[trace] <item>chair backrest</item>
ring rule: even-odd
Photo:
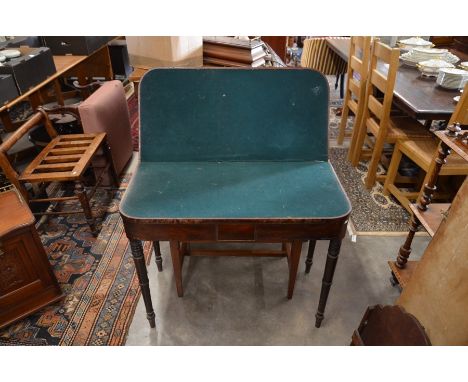
[[[304,40],[303,45],[303,49],[301,57],[301,66],[305,68],[316,70],[325,75],[334,75],[341,74],[346,72],[346,62],[332,50],[329,47],[325,37],[315,37]]]
[[[133,152],[132,143],[130,118],[124,89],[120,81],[107,81],[78,106],[78,110],[84,133],[96,133],[105,132],[107,135],[107,142],[110,148],[113,162],[116,173],[119,174],[125,166],[131,157]]]
[[[466,84],[465,85],[464,90],[456,107],[450,119],[449,124],[459,123],[462,125],[468,125],[468,83]]]
[[[328,110],[329,88],[325,76],[315,71],[304,69],[235,69],[229,68],[209,69],[161,68],[149,71],[142,79],[140,87],[140,142],[142,162],[203,161],[266,161],[326,161],[328,157]]]
[[[369,79],[367,83],[365,108],[366,122],[367,126],[373,125],[374,129],[378,130],[379,128],[386,129],[390,117],[390,113],[393,99],[393,94],[396,77],[399,64],[399,58],[400,50],[397,48],[392,48],[375,39],[372,45],[372,50],[370,66]],[[384,94],[382,102],[374,94],[378,91]]]
[[[351,98],[350,101],[356,103],[356,108],[358,107],[357,103],[364,100],[369,69],[369,64],[371,52],[371,44],[372,36],[352,36],[350,43],[350,49],[348,63],[348,79],[347,88],[358,102]]]
[[[0,145],[0,166],[8,180],[15,186],[18,191],[20,191],[24,198],[28,201],[28,193],[19,180],[19,174],[13,166],[8,155],[8,151],[25,135],[33,128],[37,126],[42,122],[45,124],[46,130],[51,139],[56,138],[57,133],[46,113],[42,108],[39,108],[37,112],[35,113],[22,125],[6,140]]]

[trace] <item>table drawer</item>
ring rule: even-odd
[[[219,224],[217,227],[217,241],[255,241],[255,228],[254,224],[244,223],[246,224]]]

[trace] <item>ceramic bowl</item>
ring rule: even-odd
[[[435,45],[430,42],[419,37],[412,37],[410,38],[398,41],[397,44],[401,49],[412,50],[410,49],[421,47],[425,47],[429,48]]]
[[[432,60],[422,61],[417,64],[417,66],[422,75],[432,77],[437,77],[440,69],[443,68],[454,68],[454,65],[443,60],[433,59]]]

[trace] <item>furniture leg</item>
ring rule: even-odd
[[[347,90],[346,95],[344,101],[341,120],[340,122],[338,138],[337,139],[337,143],[338,145],[342,145],[344,140],[345,134],[345,132],[347,125],[349,111],[348,100],[349,102],[350,92],[348,91]]]
[[[96,237],[98,233],[95,226],[95,221],[90,207],[88,198],[84,187],[81,181],[75,181],[75,189],[74,191],[79,200],[80,203],[83,209],[84,215],[94,237]]]
[[[155,256],[155,261],[159,272],[161,272],[163,270],[162,265],[162,260],[159,241],[153,241],[153,245]]]
[[[440,172],[442,165],[446,163],[446,157],[450,154],[451,150],[450,147],[443,142],[441,142],[438,149],[438,157],[432,162],[424,181],[428,182],[424,185],[422,194],[418,201],[418,208],[423,211],[427,211],[427,207],[431,202],[433,195],[436,190],[436,185],[438,176]]]
[[[391,160],[387,175],[384,183],[383,192],[384,195],[388,195],[390,194],[389,189],[390,184],[394,184],[395,179],[397,174],[400,162],[402,157],[402,153],[399,147],[399,143],[397,142],[394,149]]]
[[[376,180],[378,165],[380,161],[380,157],[381,157],[385,141],[385,136],[381,131],[376,140],[375,145],[373,149],[372,156],[367,173],[365,180],[365,185],[368,190],[372,189],[375,184]]]
[[[345,73],[342,73],[340,76],[340,98],[343,99],[344,95],[344,87],[345,77]]]
[[[360,123],[357,127],[356,123],[353,129],[353,135],[356,131],[356,138],[355,138],[352,151],[350,151],[350,156],[349,158],[353,167],[356,167],[359,163],[359,162],[367,131],[366,121],[368,117],[368,112],[365,112],[360,121],[355,121]]]
[[[298,240],[293,240],[291,247],[289,267],[289,273],[288,292],[287,296],[290,300],[293,295],[297,273],[302,247],[302,241]]]
[[[420,223],[414,214],[413,214],[410,221],[410,225],[408,234],[404,244],[400,247],[398,256],[397,257],[396,266],[401,269],[404,269],[405,267],[411,252],[411,245],[415,234],[419,227]]]
[[[315,249],[316,244],[316,240],[310,240],[309,243],[308,252],[307,257],[305,263],[306,265],[305,272],[307,275],[310,271],[311,267],[313,263],[313,257]]]
[[[149,283],[142,245],[140,240],[136,240],[130,239],[130,244],[132,255],[134,261],[139,283],[144,301],[145,306],[148,320],[151,328],[155,328],[155,315],[150,294]]]
[[[331,287],[336,266],[341,246],[342,238],[335,238],[330,240],[324,274],[322,281],[322,286],[321,290],[319,303],[316,315],[315,314],[316,319],[315,326],[319,328],[324,317],[324,313],[329,293]]]
[[[57,103],[62,106],[65,106],[63,94],[61,90],[60,80],[56,79],[53,82],[55,95],[57,100]]]
[[[180,243],[177,241],[170,241],[170,249],[173,265],[174,274],[176,285],[177,293],[179,297],[183,297],[182,273],[182,261],[180,247]]]
[[[120,186],[119,185],[119,179],[118,175],[115,170],[114,164],[109,146],[106,139],[103,143],[102,146],[105,155],[108,162],[108,168],[111,176],[116,187]]]

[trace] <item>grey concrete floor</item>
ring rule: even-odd
[[[177,298],[168,243],[161,242],[164,271],[158,274],[153,257],[148,270],[152,297],[156,315],[156,329],[151,329],[146,318],[143,301],[140,297],[127,339],[126,345],[349,345],[352,332],[358,325],[367,306],[377,304],[393,304],[399,295],[398,289],[390,285],[387,261],[394,259],[404,237],[358,236],[356,242],[352,242],[348,234],[344,240],[328,302],[322,327],[318,329],[314,326],[328,242],[322,241],[317,243],[313,267],[309,275],[304,274],[304,263],[308,245],[304,244],[293,300],[286,299],[288,272],[287,262],[285,258],[195,257],[186,259],[183,271],[185,296]],[[412,257],[417,260],[429,241],[429,237],[415,237]]]

